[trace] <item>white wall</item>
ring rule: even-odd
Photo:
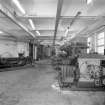
[[[18,57],[18,53],[24,52],[26,57],[27,55],[28,57],[29,53],[28,43],[22,42],[17,42],[6,40],[0,40],[0,56],[3,57]]]
[[[24,53],[25,56],[28,56],[29,54],[29,44],[24,42],[17,42],[17,53]]]

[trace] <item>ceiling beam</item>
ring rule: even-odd
[[[41,40],[53,40],[53,36],[38,36],[38,39]],[[60,38],[61,37],[57,37],[56,40],[59,40]]]
[[[37,19],[55,19],[57,17],[52,17],[48,16],[50,17],[46,16],[17,16],[17,18],[25,19],[29,19],[27,18],[31,19],[29,18],[34,19],[34,18]],[[78,16],[78,18],[84,18],[82,19],[87,18],[91,19],[92,17],[92,19],[101,17],[105,17],[105,16]],[[63,18],[74,18],[76,16],[60,16],[61,20]],[[0,18],[6,18],[2,16],[1,16]]]
[[[96,20],[100,17],[102,16],[78,16],[77,19],[84,21],[90,20],[91,22],[91,20],[95,21]],[[40,17],[36,16],[34,16],[30,19],[41,19],[45,20],[43,19],[47,20],[50,19],[51,21],[55,21],[55,17],[43,17],[45,16]],[[60,20],[63,19],[61,20],[66,19],[72,19],[70,20],[74,19],[75,16],[60,16]],[[28,20],[29,18],[30,17],[18,16],[16,17],[19,19],[24,19]],[[0,15],[0,18],[3,18],[4,19],[8,17],[1,17]],[[105,16],[102,17],[105,18]]]
[[[55,46],[55,43],[57,31],[58,27],[61,14],[62,7],[63,3],[63,0],[58,0],[57,9],[56,17],[55,28],[53,41],[53,46]]]
[[[17,19],[12,13],[1,4],[0,5],[0,12],[14,23],[26,32],[32,37],[30,38],[35,38],[35,35],[26,27],[24,26],[26,25],[24,25],[19,21]]]

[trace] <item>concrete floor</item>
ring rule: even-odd
[[[19,70],[14,71],[0,72],[0,105],[105,105],[105,92],[69,92],[69,94],[65,94],[61,92],[59,92],[53,89],[51,86],[55,81],[56,73],[50,65],[38,65],[37,66]],[[41,63],[43,64],[43,62]]]

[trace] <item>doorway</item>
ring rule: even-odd
[[[33,44],[31,43],[29,43],[29,58],[30,56],[33,60]]]

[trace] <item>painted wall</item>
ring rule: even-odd
[[[16,44],[17,49],[17,53],[24,53],[25,56],[28,56],[29,54],[29,44],[24,42],[17,42],[17,46]]]
[[[6,40],[0,40],[0,56],[3,57],[18,57],[18,53],[20,53],[24,52],[25,56],[28,56],[29,54],[29,50],[28,43],[22,42],[17,42]]]

